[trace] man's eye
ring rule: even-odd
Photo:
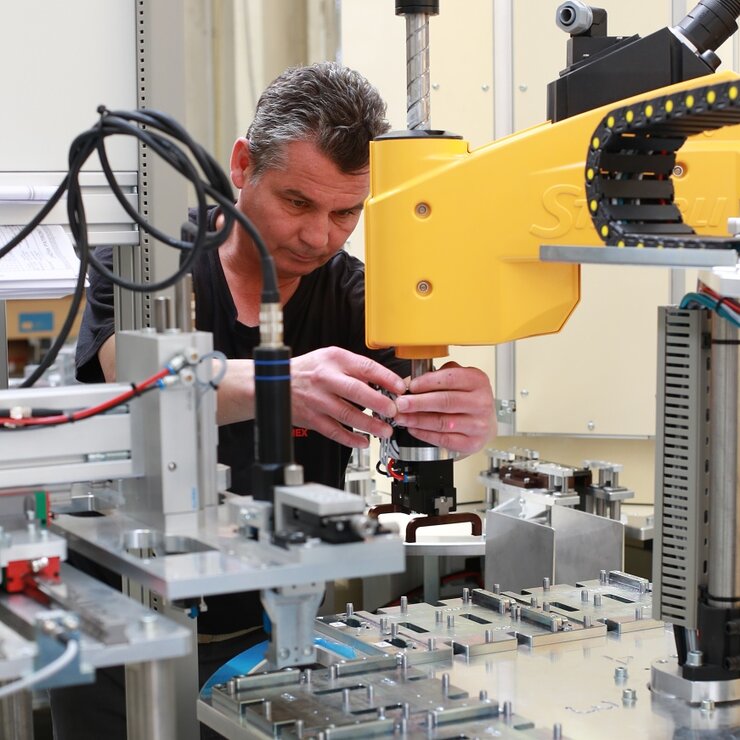
[[[297,199],[291,199],[290,202],[291,205],[296,208],[302,208],[306,207],[307,203],[306,201]]]
[[[356,216],[358,213],[358,211],[354,209],[350,209],[350,210],[343,211],[339,211],[337,215],[342,218],[346,218]]]

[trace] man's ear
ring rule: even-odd
[[[243,187],[249,176],[249,172],[251,165],[251,156],[249,148],[249,143],[246,138],[240,137],[235,141],[232,151],[230,162],[230,169],[231,179],[234,186],[239,189]]]

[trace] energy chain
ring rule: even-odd
[[[656,97],[613,110],[605,116],[592,136],[585,170],[587,202],[596,231],[607,245],[623,247],[740,249],[740,239],[698,235],[683,219],[674,201],[674,186],[672,178],[676,164],[676,154],[688,136],[740,123],[740,82],[735,80]]]

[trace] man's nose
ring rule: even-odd
[[[327,214],[317,213],[313,213],[305,216],[302,222],[301,233],[301,238],[304,243],[309,246],[316,249],[324,249],[329,243],[331,223]]]

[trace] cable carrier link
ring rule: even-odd
[[[740,240],[729,237],[701,236],[685,223],[674,201],[674,184],[671,178],[676,164],[676,154],[689,136],[740,123],[740,80],[735,77],[731,81],[671,92],[627,104],[608,113],[593,134],[586,163],[586,192],[588,205],[596,231],[607,245],[624,247],[740,249]]]

